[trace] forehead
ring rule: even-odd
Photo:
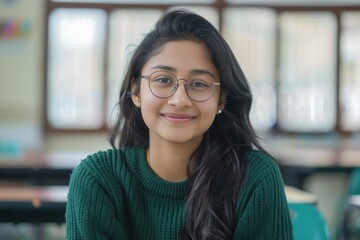
[[[218,72],[216,68],[213,64],[209,57],[208,50],[203,43],[194,41],[185,40],[181,41],[172,41],[165,43],[159,51],[147,61],[143,68],[143,73],[149,73],[152,71],[156,70],[155,67],[160,65],[165,66],[172,68],[174,73],[187,74],[195,70],[206,70],[210,72],[215,76],[218,77]]]

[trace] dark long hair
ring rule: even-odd
[[[255,148],[262,149],[258,141],[249,119],[249,114],[252,102],[252,95],[247,81],[235,57],[227,43],[213,26],[206,20],[200,16],[185,10],[176,10],[167,13],[160,18],[153,30],[147,34],[134,53],[128,67],[120,93],[118,105],[120,109],[119,116],[109,134],[109,140],[113,147],[144,145],[148,144],[149,138],[149,130],[144,122],[140,111],[133,103],[131,99],[131,85],[139,85],[142,68],[149,59],[160,51],[162,46],[169,41],[188,40],[200,42],[206,46],[210,60],[219,71],[221,83],[221,99],[226,98],[226,103],[222,113],[217,115],[211,127],[205,132],[203,140],[200,146],[193,156],[189,164],[188,169],[190,187],[186,201],[185,222],[183,229],[179,235],[179,239],[231,239],[236,223],[235,210],[241,189],[246,179],[248,162],[245,156],[246,151]]]

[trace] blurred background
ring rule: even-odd
[[[251,120],[265,147],[278,160],[286,184],[294,186],[317,196],[319,207],[330,227],[333,236],[337,236],[341,223],[343,196],[347,193],[349,173],[360,164],[360,0],[354,0],[149,0],[0,0],[0,169],[2,161],[22,161],[29,153],[84,157],[93,152],[110,148],[107,138],[107,131],[115,116],[114,108],[126,64],[134,49],[145,33],[149,31],[162,13],[170,8],[185,7],[199,13],[209,20],[223,35],[233,50],[248,79],[254,95],[254,103],[251,113]],[[5,223],[0,225],[0,239],[25,239],[34,232],[25,224],[16,225]],[[63,239],[64,225],[49,226],[45,231],[51,239]]]

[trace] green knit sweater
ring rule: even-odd
[[[177,239],[178,234],[184,223],[184,204],[187,191],[188,181],[174,183],[168,182],[158,177],[150,168],[145,158],[145,148],[139,147],[110,150],[89,156],[79,164],[73,172],[71,177],[66,214],[66,239],[113,239],[156,240]],[[274,160],[264,153],[257,151],[252,151],[247,154],[249,161],[248,179],[240,197],[236,214],[237,220],[236,227],[233,239],[267,239],[286,240],[293,239],[292,228],[282,180],[278,167]]]

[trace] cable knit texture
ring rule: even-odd
[[[157,176],[148,165],[145,155],[145,147],[133,147],[100,152],[89,156],[76,167],[71,176],[66,214],[66,239],[84,239],[88,240],[101,239],[168,240],[175,240],[184,223],[184,206],[188,185],[188,181],[174,183],[165,181]],[[236,215],[237,221],[233,239],[267,239],[286,240],[293,239],[292,228],[285,195],[283,182],[276,162],[270,156],[258,151],[251,151],[246,155],[249,159],[249,167],[248,178],[239,199]]]

